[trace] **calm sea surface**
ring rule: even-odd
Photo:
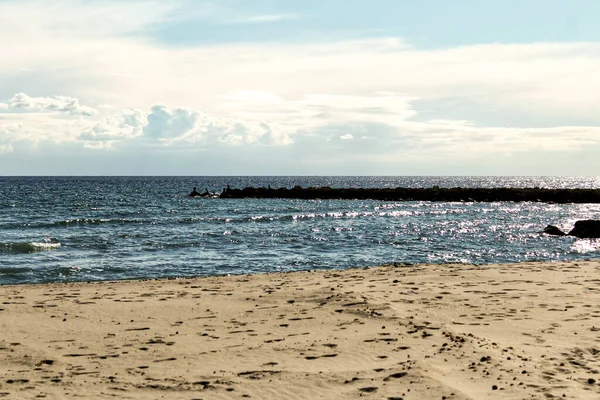
[[[392,263],[494,263],[586,259],[600,258],[600,241],[545,236],[537,233],[550,223],[569,230],[577,219],[600,219],[600,204],[481,203],[432,203],[428,202],[334,201],[192,198],[186,196],[195,185],[199,190],[220,191],[228,185],[233,188],[252,186],[291,187],[295,186],[370,187],[502,187],[600,188],[600,177],[525,177],[0,177],[0,284],[231,274],[312,269],[331,269]]]

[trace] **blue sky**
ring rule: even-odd
[[[600,27],[595,20],[600,13],[600,2],[589,0],[474,1],[332,0],[283,1],[203,0],[192,1],[102,0],[0,0],[0,38],[4,44],[0,65],[0,175],[554,175],[599,175],[600,140]]]
[[[198,44],[235,41],[262,41],[283,40],[287,41],[337,39],[390,36],[407,38],[412,44],[421,48],[434,48],[499,42],[504,43],[528,43],[542,41],[600,41],[600,30],[596,18],[600,11],[600,3],[592,0],[576,0],[572,2],[557,0],[523,0],[492,1],[470,0],[425,0],[421,1],[387,0],[367,1],[363,0],[289,1],[248,1],[238,0],[219,2],[222,9],[240,14],[238,22],[243,22],[246,16],[246,23],[228,24],[226,20],[199,17],[162,24],[152,31],[152,35],[165,44]],[[267,23],[251,22],[251,16],[279,16],[283,18]],[[194,2],[188,2],[186,9],[194,9]]]

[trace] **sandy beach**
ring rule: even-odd
[[[182,279],[9,286],[0,286],[0,398],[189,399],[494,399],[600,399],[600,261],[559,263],[526,263],[482,266],[466,265],[399,265],[337,271],[322,271]]]

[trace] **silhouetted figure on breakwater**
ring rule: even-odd
[[[193,191],[187,196],[191,197],[195,197],[200,196],[202,195],[198,192],[196,187],[193,187]]]

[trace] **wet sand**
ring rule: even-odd
[[[402,265],[360,269],[164,280],[10,286],[0,286],[0,398],[189,399],[543,399],[600,399],[600,261],[561,263],[527,263],[483,266],[461,265]]]

